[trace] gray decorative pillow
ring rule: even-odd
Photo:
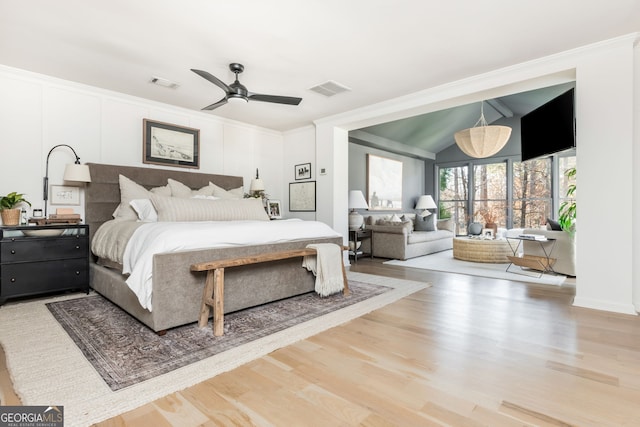
[[[562,228],[558,222],[550,218],[547,218],[547,227],[549,230],[562,231]]]
[[[375,225],[387,226],[398,227],[402,227],[407,228],[408,233],[412,233],[414,228],[413,223],[411,220],[401,221],[393,221],[389,219],[380,219],[376,221]]]
[[[435,223],[436,219],[436,215],[431,215],[425,216],[415,215],[415,223],[414,227],[415,231],[436,231],[437,229]]]

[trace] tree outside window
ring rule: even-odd
[[[515,162],[513,166],[513,228],[536,228],[546,224],[547,217],[553,217],[552,213],[552,183],[551,158],[545,158],[531,160],[524,162]]]

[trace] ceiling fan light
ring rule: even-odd
[[[248,99],[244,97],[237,95],[229,95],[227,100],[229,103],[236,104],[248,103]]]
[[[488,125],[490,126],[480,126],[462,130],[455,133],[454,138],[458,146],[466,155],[476,158],[484,158],[492,156],[499,152],[506,144],[510,137],[512,129],[506,126]]]

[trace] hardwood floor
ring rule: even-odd
[[[360,260],[353,271],[431,282],[433,286],[355,320],[274,352],[234,370],[101,423],[98,426],[211,426],[218,425],[299,426],[444,426],[625,426],[640,425],[640,318],[579,308],[571,306],[575,290],[571,285],[559,287],[538,285],[382,265],[378,260]],[[0,386],[6,392],[7,384],[0,365]]]

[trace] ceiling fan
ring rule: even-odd
[[[239,82],[238,78],[238,74],[242,73],[244,69],[244,65],[237,63],[228,64],[230,69],[235,75],[235,81],[228,85],[223,82],[219,79],[208,72],[196,69],[190,70],[219,87],[225,92],[225,96],[220,100],[201,109],[204,110],[212,110],[221,106],[231,101],[241,100],[247,102],[250,100],[257,101],[293,105],[298,105],[302,100],[302,98],[260,94],[249,92],[246,87]]]

